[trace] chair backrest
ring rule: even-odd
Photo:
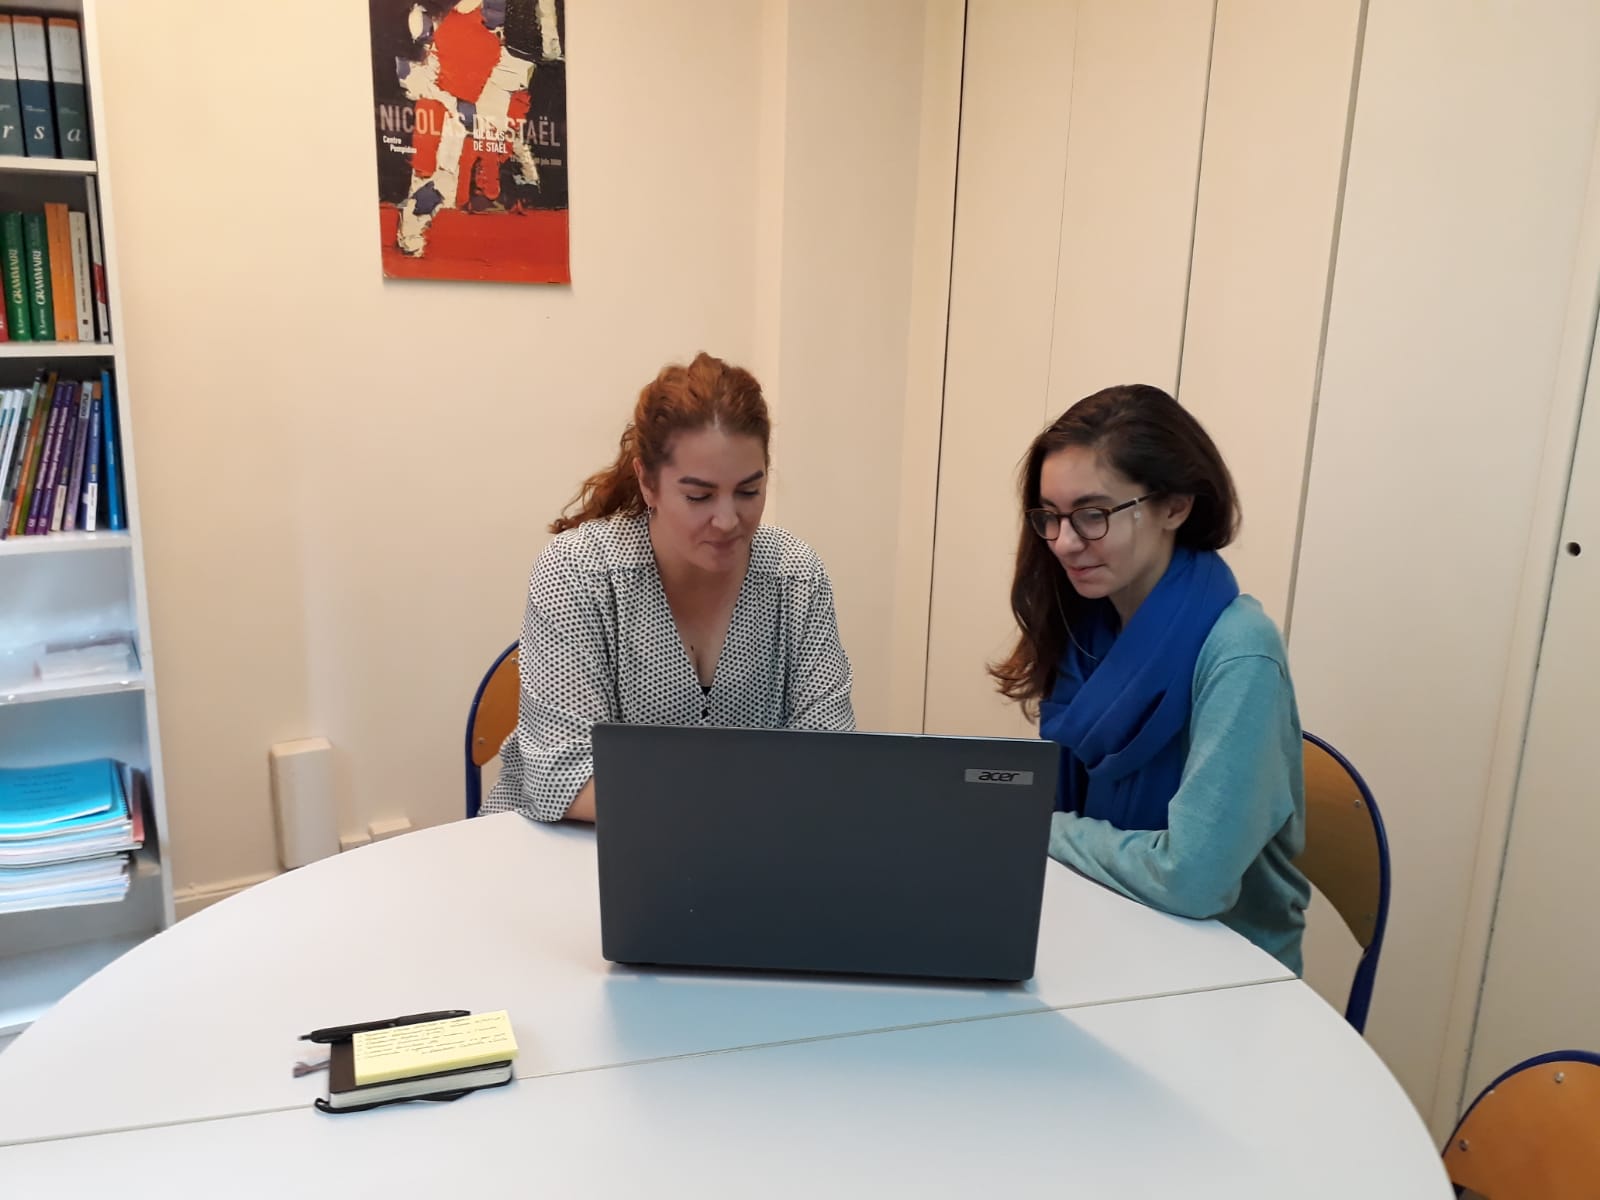
[[[518,643],[513,642],[494,661],[480,683],[469,708],[465,738],[466,814],[469,819],[477,814],[482,800],[482,767],[497,755],[517,724],[520,698]]]
[[[1600,1056],[1584,1051],[1560,1051],[1525,1060],[1490,1084],[1465,1113],[1445,1149],[1444,1162],[1452,1183],[1491,1200],[1575,1200],[1595,1197],[1600,1185]]]
[[[1383,821],[1368,786],[1351,763],[1330,744],[1307,732],[1303,744],[1307,828],[1305,849],[1295,864],[1334,907],[1363,950],[1346,1009],[1346,1019],[1360,1032],[1364,1028],[1386,924],[1390,890],[1390,859]]]

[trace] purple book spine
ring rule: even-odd
[[[93,384],[85,382],[81,387],[77,407],[77,420],[75,426],[70,468],[63,496],[63,511],[61,527],[64,532],[77,529],[92,404]]]
[[[50,492],[46,498],[46,510],[41,516],[41,533],[59,532],[62,525],[65,485],[70,469],[70,457],[75,441],[78,416],[77,395],[79,384],[69,384],[60,431],[58,437]]]
[[[60,425],[65,412],[64,389],[59,383],[53,394],[49,415],[40,448],[40,457],[36,470],[29,510],[24,532],[30,536],[41,533],[40,516],[45,515],[44,529],[48,529],[48,516],[52,506],[45,499],[47,495],[53,500],[52,474],[50,470],[53,450],[59,443]]]
[[[83,486],[81,528],[91,532],[97,530],[99,483],[103,410],[103,395],[97,390],[92,402]]]
[[[69,394],[63,416],[55,460],[54,477],[51,493],[47,498],[48,510],[42,519],[44,524],[43,533],[58,532],[62,525],[62,514],[65,484],[70,470],[70,459],[76,437],[77,415],[77,398],[75,394]]]

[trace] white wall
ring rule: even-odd
[[[1600,957],[1576,948],[1571,927],[1574,916],[1600,909],[1600,878],[1593,869],[1593,848],[1600,843],[1600,815],[1592,766],[1595,712],[1600,711],[1600,644],[1595,635],[1595,615],[1600,608],[1600,419],[1600,344],[1595,345],[1590,361],[1584,409],[1592,416],[1580,426],[1560,542],[1579,553],[1561,552],[1544,540],[1542,564],[1554,578],[1534,700],[1505,858],[1467,1079],[1470,1097],[1511,1064],[1552,1049],[1600,1046]],[[1600,275],[1591,252],[1588,263],[1590,329],[1595,308],[1593,283]],[[1600,233],[1600,195],[1590,192],[1591,229]]]
[[[1336,234],[1354,81],[1362,0],[1226,0],[1217,7],[1178,396],[1207,426],[1234,475],[1244,517],[1239,538],[1225,555],[1241,582],[1282,625],[1287,619]]]
[[[1051,350],[1042,406],[1035,394],[1035,432],[1080,399],[1112,384],[1149,383],[1172,392],[1178,381],[1206,106],[1214,5],[1187,0],[1079,0],[1075,5],[1075,38],[1070,48],[1056,48],[1058,70],[1070,64],[1071,92],[1065,163],[1054,235],[1057,257]],[[1030,437],[1012,451],[1019,460]],[[1040,238],[1041,250],[1053,239]]]
[[[960,93],[961,7],[959,0],[804,0],[789,7],[785,106],[778,369],[772,376],[782,454],[774,484],[777,520],[802,532],[824,558],[835,581],[841,630],[856,667],[855,703],[861,728],[921,728],[921,637],[898,643],[896,632],[919,625],[914,613],[926,603],[932,523],[921,520],[932,498],[931,455],[903,455],[901,446],[927,444],[937,427],[945,322],[944,307],[916,303],[918,284],[929,296],[940,296],[948,269],[950,207],[954,192],[954,142]]]
[[[925,730],[930,613],[940,444],[944,406],[958,154],[965,52],[966,0],[931,0],[926,6],[924,81],[917,204],[915,212],[910,324],[907,352],[905,411],[900,446],[899,538],[893,580],[895,604],[888,642],[890,691],[886,728],[915,732]]]
[[[1523,1046],[1592,1045],[1599,1042],[1592,988],[1582,979],[1591,962],[1570,952],[1569,922],[1595,905],[1558,894],[1569,883],[1560,861],[1541,857],[1547,838],[1565,839],[1559,854],[1586,853],[1589,842],[1573,834],[1592,818],[1592,773],[1585,768],[1592,736],[1579,687],[1591,687],[1597,646],[1585,590],[1593,581],[1563,549],[1570,539],[1593,551],[1598,425],[1581,426],[1582,412],[1600,413],[1600,343],[1594,339],[1600,306],[1600,141],[1592,150],[1582,229],[1569,285],[1567,313],[1545,441],[1496,738],[1442,1070],[1436,1095],[1468,1101],[1484,1081],[1523,1056]],[[1592,890],[1600,884],[1586,864],[1577,871],[1579,886]],[[1549,736],[1554,726],[1578,746],[1576,751]],[[1553,916],[1539,910],[1552,892],[1558,897]],[[1544,1010],[1530,1012],[1526,1000]]]
[[[275,870],[266,769],[268,744],[322,734],[337,747],[341,826],[403,812],[422,825],[461,813],[461,724],[478,675],[518,628],[527,568],[582,475],[609,459],[638,389],[662,363],[710,348],[771,381],[777,415],[778,516],[829,553],[862,690],[864,723],[887,723],[887,626],[876,573],[900,551],[897,522],[863,523],[863,496],[894,509],[899,473],[863,482],[863,468],[898,459],[875,444],[834,441],[830,423],[848,411],[882,442],[907,404],[909,279],[918,259],[907,229],[918,169],[925,14],[912,2],[867,11],[733,0],[572,4],[568,15],[573,287],[384,282],[380,275],[366,7],[288,0],[274,6],[272,38],[246,8],[182,0],[100,7],[132,390],[139,398],[138,450],[177,883],[202,888]],[[852,294],[870,302],[860,343],[825,376],[813,359],[842,326],[824,311]],[[775,177],[765,170],[799,147],[827,156]]]
[[[1004,653],[1011,631],[1006,599],[1017,529],[1014,475],[1019,458],[1041,423],[1052,339],[1056,262],[1052,249],[1059,235],[1076,29],[1072,6],[1045,2],[1020,4],[1010,0],[968,0],[955,224],[927,668],[926,727],[929,732],[1029,734],[1017,708],[996,695],[984,665]]]
[[[1498,725],[1527,699],[1503,693],[1555,388],[1584,194],[1600,109],[1600,7],[1579,4],[1463,5],[1438,2],[1371,5],[1366,26],[1289,647],[1304,716],[1365,772],[1388,823],[1396,879],[1389,932],[1368,1033],[1414,1099],[1443,1129],[1455,1107],[1454,1082],[1437,1089]]]

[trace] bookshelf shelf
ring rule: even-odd
[[[12,705],[64,700],[120,693],[142,691],[146,685],[143,676],[98,678],[87,680],[32,681],[20,684],[0,685],[0,708]]]
[[[35,174],[74,176],[95,175],[99,169],[96,160],[80,160],[45,158],[29,158],[6,155],[0,157],[0,173]]]
[[[117,354],[117,348],[113,343],[93,342],[61,342],[9,341],[0,343],[0,359],[112,358]]]
[[[131,549],[132,539],[127,532],[71,532],[39,536],[23,536],[0,539],[0,558],[62,553],[75,553]]]

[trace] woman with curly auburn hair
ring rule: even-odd
[[[642,391],[613,463],[587,479],[566,511],[550,527],[556,536],[533,565],[520,644],[519,724],[502,748],[502,770],[483,811],[517,810],[537,820],[595,819],[591,727],[598,722],[852,730],[851,671],[838,634],[831,583],[821,561],[804,542],[783,530],[762,524],[769,467],[770,417],[759,385],[750,373],[702,352],[691,364],[666,366]]]

